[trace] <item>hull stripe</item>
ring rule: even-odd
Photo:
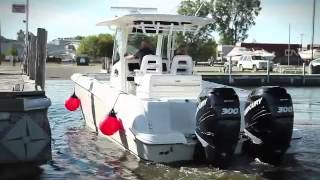
[[[93,88],[93,82],[91,82],[90,86],[89,91],[91,95],[91,104],[92,114],[93,122],[95,127],[96,133],[97,134],[99,133],[96,120],[96,115],[94,103],[94,94],[91,92]]]

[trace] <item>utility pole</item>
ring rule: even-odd
[[[291,52],[290,45],[291,41],[290,43],[291,39],[291,24],[289,24],[289,37],[288,50],[288,67],[290,64],[289,60],[290,62],[290,58]]]
[[[1,63],[1,58],[2,52],[1,39],[2,41],[1,36],[2,38],[1,29],[1,20],[0,23],[0,65]]]
[[[2,59],[2,46],[1,42],[2,38],[1,37],[2,37],[1,30],[1,19],[0,21],[0,66],[2,62],[1,63]]]
[[[312,52],[311,56],[311,60],[315,59],[314,58],[314,53],[313,49],[314,43],[314,35],[315,21],[315,12],[316,0],[313,0],[313,9],[312,24],[312,34],[311,49],[311,54]]]
[[[26,43],[28,43],[29,38],[28,37],[28,33],[29,29],[28,24],[29,26],[29,0],[26,0],[26,38],[27,36],[26,41],[27,39]]]
[[[26,27],[25,42],[25,57],[23,65],[24,69],[24,72],[27,73],[27,72],[28,66],[27,68],[29,57],[29,34],[28,30],[29,32],[29,26],[28,28],[29,22],[29,0],[26,0],[26,21],[25,19]]]

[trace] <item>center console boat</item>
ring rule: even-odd
[[[300,138],[297,131],[293,130],[293,121],[294,115],[291,97],[283,87],[262,87],[252,91],[229,87],[219,84],[203,81],[201,76],[193,74],[193,64],[192,57],[185,55],[174,55],[177,35],[196,34],[205,25],[213,23],[212,19],[197,17],[177,15],[145,14],[131,14],[97,24],[103,26],[108,26],[115,31],[115,38],[113,56],[113,64],[110,76],[110,80],[106,80],[107,74],[96,74],[92,75],[74,74],[71,78],[75,85],[75,94],[80,100],[86,124],[100,135],[111,140],[140,158],[145,160],[164,163],[170,163],[182,161],[194,161],[199,154],[204,156],[207,161],[217,164],[229,162],[234,154],[247,153],[251,156],[259,158],[266,162],[272,163],[279,162],[290,146]],[[136,35],[153,36],[156,43],[156,55],[144,55],[141,64],[139,59],[128,59],[127,55],[130,48],[131,37]],[[120,129],[107,135],[101,128],[104,121],[110,114],[122,124]],[[107,128],[113,126],[109,124]]]

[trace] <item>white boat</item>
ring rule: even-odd
[[[197,33],[200,28],[208,24],[213,23],[211,19],[177,15],[143,14],[131,14],[97,24],[108,26],[116,30],[113,61],[121,59],[112,66],[109,82],[106,74],[95,74],[91,75],[75,74],[71,77],[75,84],[75,94],[80,100],[83,113],[88,126],[102,136],[108,138],[142,159],[150,161],[168,163],[182,161],[193,161],[197,155],[203,155],[210,161],[220,160],[225,161],[235,153],[240,153],[247,148],[242,148],[243,142],[248,142],[248,146],[260,146],[261,142],[265,143],[264,137],[257,136],[250,128],[255,127],[251,122],[263,118],[270,118],[270,122],[277,124],[276,121],[282,120],[282,125],[288,123],[285,129],[289,132],[282,137],[289,137],[280,149],[274,146],[270,147],[271,154],[277,151],[283,154],[289,147],[292,133],[293,119],[293,112],[291,98],[282,88],[265,88],[252,92],[236,88],[229,88],[219,84],[202,81],[201,75],[192,74],[192,58],[187,55],[173,56],[176,33]],[[128,39],[133,34],[150,34],[157,37],[156,55],[145,55],[140,66],[138,59],[130,60],[125,57]],[[123,129],[109,136],[102,134],[99,125],[113,108],[117,117],[121,120]],[[210,132],[210,127],[202,127],[208,119],[209,124],[216,121]],[[263,112],[259,116],[252,120],[253,113]],[[293,138],[300,138],[293,130]],[[270,94],[274,89],[278,95]],[[272,137],[279,136],[278,130]],[[212,111],[204,113],[207,107]],[[214,136],[215,132],[217,136],[210,140],[210,136]],[[218,139],[220,133],[226,135]],[[279,93],[284,96],[279,99]]]
[[[253,51],[245,47],[235,46],[226,56],[227,62],[231,58],[232,65],[233,64],[237,64],[237,63],[243,55],[249,54]]]
[[[271,53],[263,49],[259,49],[261,50],[257,50],[253,51],[253,54],[259,56],[267,57],[272,60],[275,56],[275,54],[273,53]]]
[[[271,60],[276,56],[274,54],[264,50],[265,49],[255,50],[251,50],[245,47],[236,46],[226,55],[226,59],[229,60],[231,57],[231,60],[233,64],[237,64],[239,60],[240,60],[243,55],[253,55],[258,56],[265,57]]]
[[[313,52],[313,59],[315,59],[320,58],[320,49],[312,49],[314,50],[308,49],[310,50],[299,51],[299,53],[300,57],[304,60],[312,60],[312,50]]]

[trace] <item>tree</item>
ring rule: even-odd
[[[255,17],[258,16],[261,9],[260,4],[261,6],[261,0],[216,0],[212,2],[213,6],[210,10],[210,14],[215,21],[217,25],[217,30],[220,35],[220,42],[223,44],[234,44],[237,42],[245,40],[248,36],[247,32],[252,25],[255,25]]]
[[[210,12],[211,3],[210,5],[210,3],[206,1],[196,0],[183,0],[180,5],[178,9],[178,14],[189,16],[196,16],[194,15],[201,17],[207,17]],[[193,41],[196,37],[196,41],[198,39],[206,39],[211,37],[211,34],[212,32],[215,28],[215,24],[210,24],[200,29],[198,33],[194,35],[193,33],[186,33],[186,39],[189,39],[186,41]]]
[[[74,38],[77,40],[81,40],[85,37],[79,35]]]
[[[12,47],[6,51],[6,53],[7,55],[18,56],[18,53],[17,48],[13,47]]]
[[[95,58],[98,57],[112,57],[113,45],[113,37],[109,34],[99,34],[98,36],[92,35],[94,36],[89,36],[82,39],[78,48],[77,51],[78,54],[86,54]]]
[[[184,46],[188,47],[188,54],[196,61],[207,61],[209,58],[217,56],[216,55],[216,49],[217,45],[216,42],[213,37],[201,38],[200,36],[196,36],[195,34],[194,38],[191,38],[193,34],[187,34],[184,36],[180,33],[179,33],[176,40],[177,42],[177,47]]]
[[[205,61],[216,54],[216,42],[212,36],[212,32],[215,28],[215,24],[210,24],[200,29],[198,33],[194,34],[195,33],[186,33],[183,37],[182,33],[178,33],[177,38],[177,46],[188,46],[188,54],[192,56],[196,61]],[[206,1],[194,0],[185,0],[181,2],[181,3],[178,9],[178,13],[182,15],[194,16],[195,15],[202,17],[206,17],[210,11],[210,3]]]
[[[17,40],[22,42],[23,41],[25,40],[25,35],[24,31],[20,29],[17,33]]]
[[[14,56],[18,56],[18,52],[16,48],[11,48],[11,55]]]
[[[247,33],[250,27],[255,24],[255,18],[259,13],[261,9],[261,0],[212,0],[208,1],[202,0],[183,0],[179,6],[178,13],[184,15],[196,15],[202,17],[210,17],[216,22],[212,24],[205,27],[201,29],[200,33],[204,33],[204,37],[211,33],[213,31],[217,31],[220,36],[220,42],[223,44],[235,44],[236,42],[245,40],[248,36]],[[199,12],[196,14],[197,10]]]
[[[2,60],[6,59],[5,58],[5,55],[2,53],[0,53],[0,66],[2,62]]]
[[[113,37],[109,34],[100,34],[98,37],[97,47],[98,49],[98,53],[97,51],[98,56],[103,57],[107,57],[111,58],[112,57],[113,49]]]
[[[80,44],[77,50],[77,53],[80,54],[85,54],[95,57],[97,57],[97,41],[98,41],[96,36],[90,36],[83,38],[80,42]]]

